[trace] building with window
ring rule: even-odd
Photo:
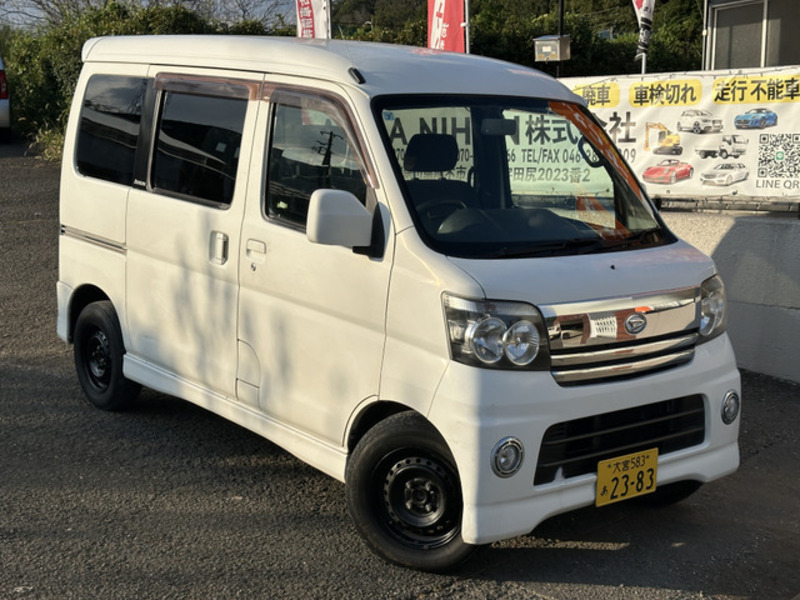
[[[800,0],[705,0],[705,37],[703,68],[712,70],[725,69],[768,67],[800,64],[800,37],[796,30],[800,17]]]

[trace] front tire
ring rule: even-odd
[[[348,508],[357,530],[376,554],[395,564],[425,571],[438,572],[446,571],[465,561],[478,547],[464,542],[461,535],[462,513],[463,508],[460,479],[448,446],[437,430],[417,413],[405,412],[387,418],[366,433],[351,455],[346,469],[346,496]]]
[[[97,408],[107,411],[120,411],[129,408],[134,402],[140,390],[140,385],[124,377],[122,367],[125,350],[118,318],[111,302],[101,301],[87,305],[81,312],[76,322],[74,336],[74,358],[78,379],[88,402]]]

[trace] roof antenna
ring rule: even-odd
[[[355,82],[360,85],[365,83],[366,80],[362,73],[355,67],[353,59],[349,49],[348,41],[345,37],[341,25],[337,25],[342,40],[348,56],[348,58],[352,65],[348,70],[348,74],[352,77]]]

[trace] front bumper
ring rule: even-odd
[[[439,429],[451,448],[461,476],[464,505],[462,536],[467,543],[483,544],[527,533],[550,516],[594,504],[596,475],[592,473],[533,486],[542,438],[550,425],[695,394],[702,396],[705,410],[705,436],[701,444],[659,456],[658,485],[689,479],[707,482],[735,471],[739,463],[738,442],[739,420],[725,426],[720,417],[722,399],[730,389],[740,394],[739,376],[727,335],[697,346],[692,363],[674,369],[625,381],[569,387],[559,387],[549,372],[498,371],[474,368],[455,363],[449,365],[437,392],[429,417]],[[513,476],[502,480],[491,469],[491,452],[498,441],[509,436],[518,438],[524,446],[525,456],[521,469]]]
[[[648,183],[665,184],[670,183],[671,179],[671,174],[662,174],[664,175],[648,176],[643,176],[644,181]]]
[[[735,129],[759,129],[770,125],[769,121],[765,120],[763,126],[761,123],[761,119],[756,120],[740,120],[735,121]]]

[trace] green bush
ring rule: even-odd
[[[56,158],[60,155],[65,127],[71,101],[81,67],[81,52],[84,42],[92,37],[112,35],[171,34],[238,34],[261,35],[268,33],[259,22],[243,22],[231,26],[212,22],[181,6],[141,8],[112,2],[100,8],[89,8],[79,15],[65,18],[60,24],[31,31],[4,31],[5,45],[4,58],[12,96],[15,129],[17,133],[39,144],[45,156]]]

